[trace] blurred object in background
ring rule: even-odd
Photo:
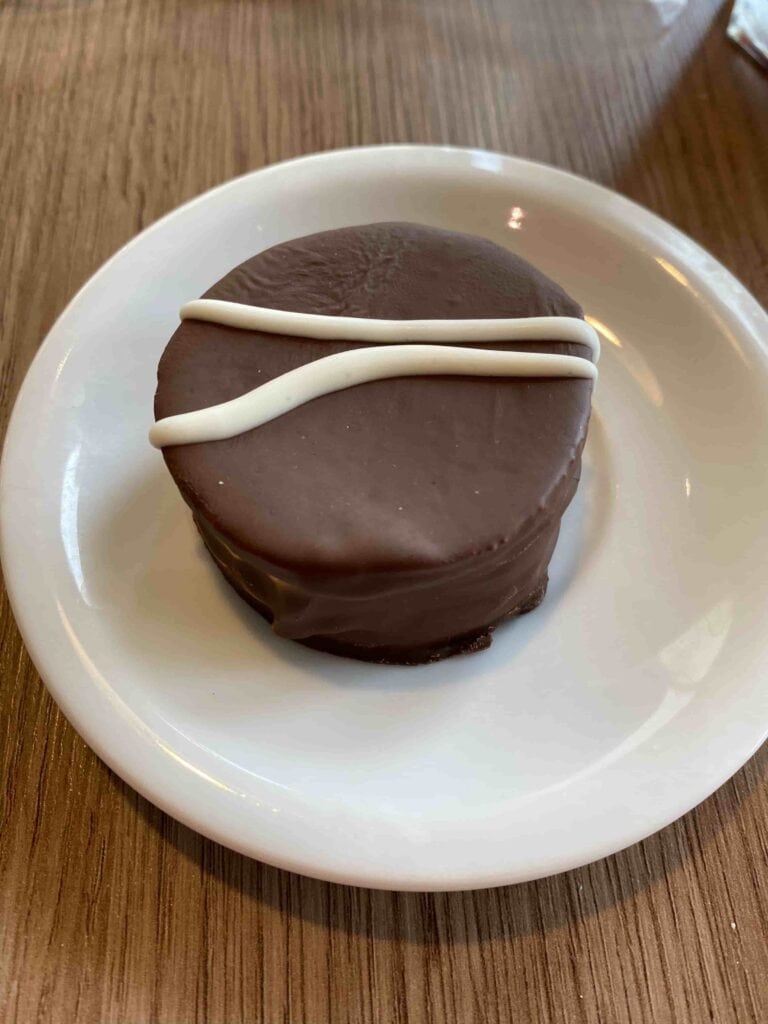
[[[739,44],[756,60],[764,67],[768,69],[768,0],[736,0],[729,25],[728,32],[729,37]]]
[[[583,53],[585,46],[595,53],[608,46],[612,51],[623,50],[634,51],[635,47],[649,44],[653,45],[663,38],[686,8],[689,0],[568,0],[569,15],[573,20],[570,28],[576,33],[576,40]],[[537,6],[541,0],[522,0],[518,7],[528,8],[520,23],[541,26],[542,20]]]
[[[655,12],[661,24],[667,26],[673,22],[686,6],[687,0],[646,0],[655,10]]]

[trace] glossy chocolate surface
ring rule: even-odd
[[[488,645],[490,626],[541,601],[561,516],[577,486],[590,409],[592,381],[445,377],[381,380],[319,398],[253,431],[230,440],[166,448],[163,455],[211,553],[230,582],[284,636],[340,653],[371,660],[417,662]],[[285,243],[248,260],[205,293],[209,297],[305,312],[407,319],[581,315],[581,309],[553,282],[518,257],[484,239],[411,224],[387,223],[340,229]],[[177,329],[160,362],[155,409],[158,418],[215,404],[235,397],[296,366],[355,345],[283,337],[188,320]],[[544,345],[510,345],[506,348],[589,356],[584,346],[554,342]]]

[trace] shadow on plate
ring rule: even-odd
[[[475,678],[513,661],[540,632],[548,628],[573,578],[582,570],[598,546],[611,496],[604,430],[595,415],[579,491],[566,516],[553,563],[549,591],[544,603],[531,614],[501,625],[489,651],[418,667],[370,665],[311,650],[275,635],[265,621],[237,595],[218,572],[194,529],[190,514],[161,462],[126,481],[124,487],[110,494],[82,551],[86,577],[96,608],[102,603],[120,607],[121,615],[112,617],[114,628],[121,631],[121,643],[132,659],[145,666],[149,675],[160,665],[173,665],[178,676],[188,676],[192,687],[202,665],[215,666],[216,678],[244,678],[256,668],[262,675],[274,669],[297,679],[310,677],[336,687],[352,686],[400,691],[451,684],[465,678],[469,669]],[[99,569],[109,564],[108,576]],[[88,571],[89,555],[94,569]]]

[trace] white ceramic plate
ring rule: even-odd
[[[558,872],[616,851],[674,820],[725,781],[763,741],[768,723],[768,530],[768,317],[728,272],[677,230],[619,196],[558,170],[487,152],[423,147],[384,147],[325,153],[258,171],[209,192],[161,220],[120,251],[78,294],[51,331],[22,388],[7,436],[0,487],[2,556],[13,607],[31,655],[58,703],[89,744],[129,783],[173,816],[228,846],[286,868],[347,883],[402,889],[454,889],[498,885]],[[486,235],[531,259],[575,295],[603,334],[604,351],[581,489],[565,519],[542,608],[499,629],[490,651],[422,668],[366,666],[279,640],[223,583],[198,541],[186,508],[147,438],[157,362],[182,305],[256,250],[314,230],[385,219],[407,219]]]

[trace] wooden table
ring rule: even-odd
[[[711,250],[765,302],[768,298],[768,77],[724,38],[727,12],[719,0],[690,0],[666,28],[647,0],[60,0],[6,0],[0,6],[0,151],[2,326],[0,345],[0,415],[3,429],[24,372],[50,325],[72,294],[115,249],[163,213],[211,185],[272,161],[328,147],[397,141],[470,144],[532,157],[583,173],[653,208]],[[541,882],[468,894],[408,895],[356,890],[300,878],[231,853],[162,815],[101,764],[57,711],[28,660],[5,597],[0,607],[1,753],[6,784],[0,809],[0,1021],[80,1024],[190,1024],[369,1022],[593,1022],[601,1024],[747,1024],[768,1021],[768,753],[765,749],[710,800],[656,837],[595,865]]]

